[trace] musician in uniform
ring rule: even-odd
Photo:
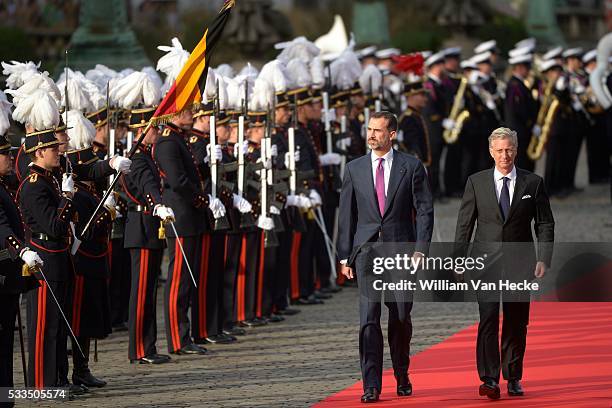
[[[509,62],[512,67],[512,75],[507,84],[504,111],[504,118],[507,126],[517,132],[518,142],[518,149],[516,161],[517,167],[530,171],[533,171],[535,164],[527,155],[527,150],[536,122],[538,107],[537,101],[533,98],[530,87],[527,86],[525,82],[530,72],[533,55],[528,53],[509,58]],[[536,133],[540,130],[536,128]]]
[[[431,185],[433,196],[439,199],[442,195],[440,184],[440,159],[444,145],[442,121],[446,117],[448,110],[448,98],[442,82],[444,75],[444,54],[439,52],[432,55],[425,60],[425,66],[427,70],[427,78],[423,86],[428,90],[428,102],[423,111],[423,115],[426,121],[430,138],[431,157],[430,174]]]
[[[423,78],[410,75],[404,85],[404,92],[407,102],[407,108],[402,114],[399,119],[398,141],[400,150],[413,155],[419,159],[427,169],[431,164],[431,155],[427,125],[421,113],[427,104],[427,91],[423,85]]]

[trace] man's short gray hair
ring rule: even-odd
[[[499,127],[492,132],[488,139],[489,147],[490,147],[493,140],[509,139],[516,148],[518,148],[518,143],[517,132],[509,128],[505,127]]]

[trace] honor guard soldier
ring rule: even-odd
[[[24,152],[29,155],[32,162],[28,176],[22,181],[19,192],[19,205],[23,215],[27,245],[32,247],[44,262],[36,275],[42,285],[36,290],[27,294],[29,366],[28,373],[28,384],[36,388],[66,385],[62,373],[67,370],[67,328],[61,313],[66,311],[68,306],[66,302],[69,292],[69,285],[74,273],[70,257],[70,223],[75,214],[72,198],[74,191],[74,183],[71,176],[64,175],[61,185],[53,174],[60,166],[59,142],[55,134],[55,129],[59,122],[59,110],[52,96],[42,89],[38,89],[21,101],[12,115],[15,120],[25,123],[28,130],[25,141]],[[45,112],[45,115],[33,115],[32,112]]]
[[[165,220],[175,218],[172,209],[162,204],[162,194],[161,177],[151,154],[151,149],[161,136],[158,127],[151,126],[144,138],[142,144],[132,157],[131,173],[121,176],[123,189],[128,198],[128,209],[124,241],[124,247],[130,250],[131,266],[131,277],[128,328],[129,336],[128,356],[131,363],[150,364],[159,364],[169,362],[170,356],[157,353],[157,285],[162,261],[165,239]],[[134,132],[134,138],[139,139],[155,112],[155,107],[142,107],[131,110],[129,129]]]
[[[216,205],[213,211],[218,211],[222,204],[213,200],[203,192],[199,173],[192,153],[188,145],[188,137],[193,124],[193,113],[188,109],[176,114],[164,128],[161,138],[154,147],[153,156],[158,166],[162,180],[162,204],[174,210],[176,221],[173,228],[166,231],[170,261],[168,269],[168,278],[165,289],[166,329],[169,353],[178,354],[206,354],[206,349],[193,343],[190,333],[188,312],[193,286],[194,274],[199,271],[199,252],[201,248],[200,236],[207,229],[206,220],[206,210],[210,204]]]
[[[42,264],[42,260],[35,251],[24,245],[25,239],[21,215],[13,194],[3,179],[12,171],[11,145],[4,136],[0,136],[0,387],[14,388],[13,375],[13,357],[14,334],[16,317],[19,312],[19,298],[20,294],[36,288],[38,284],[33,276],[22,276],[22,267],[31,267]],[[8,124],[9,108],[0,107],[0,114],[7,116],[4,123]],[[4,134],[8,130],[0,127],[0,134]]]
[[[91,227],[85,235],[81,234],[101,199],[101,192],[97,190],[93,181],[83,181],[87,176],[87,166],[100,159],[91,150],[96,128],[77,109],[63,113],[69,126],[69,144],[67,155],[74,181],[74,190],[73,205],[79,217],[74,227],[78,241],[74,242],[71,250],[75,274],[74,286],[72,292],[72,315],[71,324],[83,354],[79,350],[77,345],[73,342],[73,372],[72,379],[74,384],[89,387],[102,387],[106,385],[106,381],[101,380],[92,375],[89,366],[90,347],[91,339],[103,339],[111,333],[110,311],[108,287],[109,270],[108,257],[110,230],[116,213],[114,198],[111,194],[104,204],[103,209],[96,214]]]

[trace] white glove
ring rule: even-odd
[[[476,70],[475,70],[471,72],[468,78],[468,83],[471,85],[475,85],[478,83],[481,76],[480,77],[480,72]]]
[[[225,216],[226,212],[226,210],[224,206],[221,201],[217,198],[213,198],[209,193],[209,208],[212,212],[215,219],[221,218],[221,217]]]
[[[445,118],[442,122],[442,124],[443,128],[447,130],[451,130],[453,129],[455,125],[455,121],[449,118]]]
[[[221,146],[217,144],[218,145],[214,145],[214,148],[212,153],[212,157],[217,161],[221,161],[223,156]],[[205,159],[203,160],[207,163],[210,163],[211,153],[211,146],[209,143],[206,147],[207,155]]]
[[[300,203],[300,197],[295,195],[288,195],[285,204],[287,207],[292,206],[298,207]]]
[[[352,142],[352,138],[349,136],[347,136],[337,140],[336,145],[339,148],[343,149],[348,147],[351,146]]]
[[[158,217],[162,220],[165,220],[169,219],[171,220],[175,220],[175,215],[172,209],[169,207],[164,206],[164,205],[159,204],[155,206],[153,211],[153,215]]]
[[[573,100],[572,105],[573,110],[579,112],[577,111],[581,111],[583,108],[583,106],[580,101],[577,98]]]
[[[485,103],[488,109],[492,111],[496,109],[497,107],[494,100],[491,98],[487,98]]]
[[[536,135],[534,136],[539,137],[541,134],[541,127],[538,125],[534,125],[532,131],[533,135]]]
[[[115,210],[116,205],[116,201],[114,197],[114,193],[110,193],[104,203],[104,205],[107,209],[114,210]]]
[[[247,200],[240,196],[234,193],[233,198],[233,206],[238,209],[240,213],[247,213],[251,211],[252,210],[252,206]]]
[[[579,95],[583,94],[586,90],[586,89],[582,84],[578,83],[574,86],[573,92],[574,90],[574,93]]]
[[[286,168],[288,169],[290,166],[289,167],[290,159],[289,161],[290,154],[288,151],[286,154],[285,152],[284,163]],[[296,164],[297,163],[298,163],[300,159],[300,152],[299,150],[295,150],[294,155]]]
[[[342,158],[340,154],[331,152],[333,153],[326,153],[322,155],[319,156],[319,160],[322,166],[325,166],[336,165],[340,164]]]
[[[336,121],[336,114],[335,109],[329,109],[327,113],[329,122],[333,122]],[[325,115],[325,111],[326,110],[322,109],[322,116],[324,119]]]
[[[24,262],[27,266],[31,268],[37,265],[38,265],[42,266],[44,263],[40,257],[37,252],[33,251],[26,247],[21,252],[20,257]]]
[[[321,205],[322,204],[322,200],[321,197],[317,191],[313,189],[313,190],[310,191],[309,197],[311,201],[313,206]]]
[[[272,205],[271,205],[269,209],[269,213],[275,215],[280,215],[281,212],[280,211],[276,206]]]
[[[110,159],[109,164],[115,171],[125,174],[129,173],[132,162],[131,160],[125,157],[121,156],[115,156]]]
[[[244,140],[242,144],[240,143],[238,143],[234,144],[234,148],[233,153],[234,157],[238,157],[241,149],[243,156],[247,154],[248,152],[248,141]]]
[[[266,216],[260,215],[258,218],[257,222],[257,226],[261,229],[266,230],[272,230],[274,227],[274,222],[272,218]]]
[[[559,91],[562,91],[566,89],[567,85],[567,81],[565,76],[562,76],[558,78],[555,84],[555,88]]]
[[[69,193],[74,193],[74,183],[72,175],[68,176],[68,175],[64,173],[62,179],[62,192]]]
[[[307,209],[311,208],[313,205],[311,201],[308,197],[301,195],[299,196],[298,197],[299,201],[298,205],[300,208]]]
[[[272,144],[271,146],[270,155],[273,157],[277,157],[278,155],[278,148],[276,144]]]

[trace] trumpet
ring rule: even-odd
[[[542,103],[537,118],[535,127],[540,128],[540,134],[533,133],[527,150],[527,154],[530,159],[534,161],[538,160],[541,156],[548,139],[554,117],[559,107],[559,101],[552,91],[554,85],[554,81],[550,81],[545,88]]]
[[[448,119],[453,120],[453,127],[444,130],[443,135],[444,141],[448,144],[452,144],[457,141],[462,129],[464,123],[469,117],[469,111],[465,110],[462,110],[465,91],[467,87],[467,78],[462,77],[461,81],[454,99],[452,107]]]

